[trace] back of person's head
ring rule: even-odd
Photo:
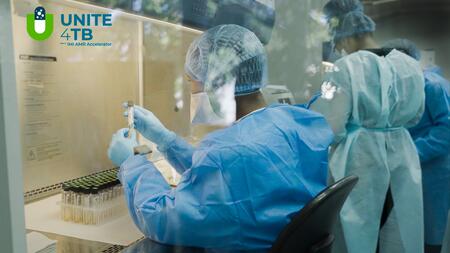
[[[337,43],[342,40],[351,37],[355,38],[363,36],[372,34],[376,28],[376,24],[371,18],[364,14],[364,10],[363,6],[361,2],[357,0],[331,0],[324,6],[324,12],[326,16],[329,23],[332,35],[335,43]]]
[[[262,88],[267,84],[267,58],[265,50],[262,44],[255,34],[246,28],[236,25],[221,25],[206,31],[191,44],[186,57],[185,70],[188,75],[194,80],[202,84],[204,91],[209,92],[214,91],[228,84],[234,84],[234,92],[236,96],[244,95],[259,91]]]
[[[385,48],[389,48],[401,50],[403,52],[407,54],[413,58],[419,61],[421,58],[421,53],[419,49],[415,44],[415,43],[409,40],[405,39],[395,39],[393,40],[388,41],[382,46]]]

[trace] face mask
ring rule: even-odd
[[[197,125],[223,125],[224,120],[215,113],[212,107],[208,96],[206,92],[199,92],[201,93],[192,94],[191,97],[190,113],[191,119],[192,124]]]
[[[345,49],[342,49],[340,53],[341,57],[344,57],[348,55],[348,54]]]

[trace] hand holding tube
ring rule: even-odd
[[[166,146],[176,138],[176,134],[173,132],[167,129],[153,113],[139,106],[134,105],[134,128],[138,131],[147,139],[151,141],[160,147],[160,148]],[[123,106],[126,110],[128,106],[128,103],[124,103]],[[128,117],[127,111],[125,111],[124,116]]]

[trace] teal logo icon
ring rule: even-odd
[[[48,14],[45,9],[41,6],[35,8],[34,13],[27,14],[27,31],[30,37],[35,40],[42,41],[48,39],[51,35],[53,31],[53,14]]]

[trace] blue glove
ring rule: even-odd
[[[136,139],[136,135],[133,131],[131,138],[127,138],[128,134],[128,129],[124,128],[116,132],[112,137],[112,139],[108,149],[108,156],[111,161],[117,166],[121,166],[123,162],[129,158],[129,157],[134,155],[134,147],[138,146]]]
[[[159,149],[163,149],[176,138],[176,134],[165,127],[153,113],[139,106],[134,106],[134,125],[135,129],[143,135],[147,139],[151,141],[157,145]],[[128,103],[124,103],[123,106],[126,110],[128,107]],[[124,116],[127,117],[128,115],[127,111],[125,111]]]

